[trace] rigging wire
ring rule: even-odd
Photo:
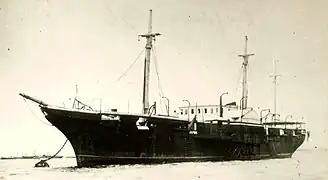
[[[153,54],[154,60],[155,68],[157,76],[158,82],[158,87],[162,95],[164,96],[163,89],[160,82],[160,78],[158,70],[158,63],[156,57],[156,50],[154,45],[153,52],[154,56]],[[155,46],[155,41],[154,44]]]
[[[112,85],[112,86],[117,84],[125,75],[126,77],[127,72],[130,70],[140,57],[145,50],[145,49],[144,47],[137,57],[124,72],[121,76],[120,75],[118,79],[117,77],[117,79]],[[93,103],[97,100],[101,98],[98,97],[94,97],[96,98],[91,99],[88,104],[92,104]],[[100,96],[100,97],[104,97],[104,96],[106,92],[104,91],[103,91]]]
[[[240,67],[239,71],[239,75],[237,79],[236,87],[234,92],[234,96],[236,96],[238,89],[240,89],[240,83],[242,75],[242,68],[244,67]]]
[[[115,84],[119,82],[126,74],[132,67],[137,61],[145,50],[145,48],[143,48],[143,49],[139,54],[135,60],[133,62],[126,70],[115,82]]]
[[[41,118],[36,115],[34,111],[33,111],[24,97],[23,98],[24,100],[28,107],[28,108],[31,112],[38,120],[44,124],[50,126],[54,126],[51,124],[49,124],[41,120]]]
[[[154,44],[152,49],[153,53],[153,60],[154,64],[157,77],[157,82],[159,93],[161,111],[163,112],[163,98],[161,98],[165,96],[164,95],[162,87],[160,82],[160,78],[158,70],[158,65],[156,57],[156,50],[155,45],[155,41],[154,39]],[[168,108],[165,104],[166,112],[168,111]]]
[[[249,72],[248,74],[249,70],[249,66],[246,66],[246,71],[247,75],[246,73],[247,80],[246,83],[246,87],[245,88],[247,89],[245,89],[247,97],[246,95],[246,104],[248,107],[249,97],[249,81],[248,83],[249,76]]]
[[[62,146],[54,155],[44,160],[40,160],[39,162],[35,164],[35,167],[49,167],[49,165],[45,162],[53,158],[59,154],[59,153],[64,147],[68,141],[68,140],[67,138],[65,142]],[[36,118],[44,124],[50,126],[54,126],[51,124],[46,123],[39,118],[31,108],[25,98],[23,98],[25,103],[27,104],[28,108]]]

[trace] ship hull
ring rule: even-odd
[[[123,164],[146,164],[188,162],[217,161],[240,160],[255,160],[273,158],[286,158],[290,157],[304,141],[305,135],[301,133],[297,134],[291,130],[285,130],[285,133],[281,135],[279,129],[271,128],[268,132],[261,126],[233,124],[234,123],[225,124],[221,122],[211,123],[195,123],[192,129],[188,129],[189,123],[188,121],[162,117],[148,117],[148,124],[149,130],[139,130],[135,124],[141,116],[119,114],[115,118],[103,120],[101,113],[91,113],[52,108],[46,107],[42,107],[45,117],[68,138],[75,152],[78,167],[86,167],[102,165]]]

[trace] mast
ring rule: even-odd
[[[153,38],[161,34],[159,33],[152,33],[152,11],[150,8],[149,22],[148,29],[148,33],[146,34],[140,35],[138,36],[145,37],[147,41],[146,46],[146,52],[144,66],[144,73],[143,92],[143,106],[142,113],[144,114],[148,114],[149,106],[149,89],[150,71],[150,60],[152,45]]]
[[[274,59],[273,58],[274,62],[274,74],[269,76],[272,77],[273,77],[274,98],[274,105],[273,116],[273,120],[276,121],[276,114],[277,116],[276,112],[277,98],[277,78],[281,76],[282,75],[278,75],[276,71],[276,65],[277,61]]]
[[[243,73],[242,88],[242,92],[241,105],[240,105],[242,110],[247,108],[248,93],[247,84],[247,74],[248,62],[249,56],[253,56],[255,54],[248,54],[247,50],[247,46],[248,38],[249,37],[245,36],[245,45],[244,54],[238,56],[243,58],[242,69],[243,67]]]

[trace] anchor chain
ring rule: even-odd
[[[52,156],[44,160],[41,160],[37,163],[36,163],[34,167],[49,167],[49,164],[45,161],[47,161],[57,156],[59,153],[64,147],[68,141],[68,140],[67,138],[65,142],[60,149]]]

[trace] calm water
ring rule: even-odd
[[[290,180],[305,179],[317,179],[328,180],[328,149],[303,149],[298,150],[292,158],[284,159],[265,160],[257,161],[239,161],[208,163],[181,163],[175,164],[153,165],[114,166],[110,166],[103,168],[74,168],[76,163],[74,158],[53,159],[49,161],[50,168],[33,168],[33,165],[39,160],[0,160],[0,180],[5,179],[38,179],[42,180],[63,179],[72,180],[95,179],[99,180],[108,179],[150,180],[165,179],[210,179],[241,180],[245,179],[260,180],[269,180],[286,179]]]

